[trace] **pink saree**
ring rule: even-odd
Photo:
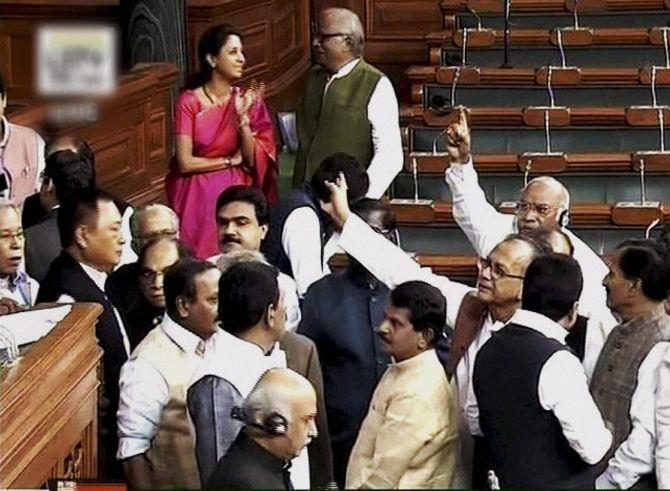
[[[218,253],[218,245],[215,214],[216,200],[222,191],[233,185],[252,185],[261,189],[270,203],[277,202],[277,186],[278,166],[274,130],[270,114],[264,102],[259,100],[249,109],[250,126],[255,136],[255,164],[253,170],[241,167],[234,167],[213,172],[182,174],[175,163],[166,178],[166,188],[169,204],[180,217],[180,240],[201,260]],[[203,109],[194,91],[186,90],[179,95],[175,110],[175,134],[192,137],[194,156],[210,158],[232,156],[236,153],[241,143],[232,95],[228,104]]]

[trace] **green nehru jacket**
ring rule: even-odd
[[[343,152],[353,156],[363,166],[367,169],[373,156],[372,129],[367,116],[368,103],[383,74],[361,58],[353,70],[347,76],[333,79],[325,95],[324,90],[328,73],[319,65],[312,67],[308,74],[304,97],[298,113],[297,127],[300,142],[293,179],[293,185],[297,186],[311,178],[323,159],[337,152]]]

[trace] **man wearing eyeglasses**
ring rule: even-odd
[[[332,206],[327,210],[333,221],[342,229],[339,244],[345,252],[354,258],[391,290],[403,282],[418,280],[427,282],[440,290],[447,300],[447,324],[454,329],[446,366],[447,372],[455,382],[458,406],[462,425],[461,443],[464,449],[463,456],[466,469],[474,460],[473,487],[486,487],[486,454],[482,439],[475,446],[475,457],[471,455],[472,439],[467,437],[468,432],[476,437],[481,434],[478,427],[468,425],[475,420],[477,405],[472,384],[472,376],[476,356],[480,348],[490,339],[491,335],[504,327],[520,307],[524,275],[527,267],[535,258],[550,251],[546,245],[522,234],[514,234],[507,237],[500,243],[481,261],[476,289],[433,273],[427,268],[422,268],[401,249],[375,232],[357,216],[351,213],[346,202],[346,181],[341,174],[336,183],[326,183],[332,194]]]
[[[24,234],[22,229],[20,212],[10,201],[0,198],[0,314],[12,313],[34,305],[39,286],[37,282],[25,273],[21,268],[24,252]]]
[[[325,157],[340,152],[352,155],[367,171],[371,181],[367,196],[376,200],[382,196],[402,167],[403,154],[399,126],[399,116],[397,99],[391,83],[386,76],[363,59],[364,32],[359,17],[349,10],[341,8],[330,8],[322,11],[314,28],[312,43],[316,65],[309,71],[304,96],[297,115],[298,134],[300,143],[293,179],[294,188],[309,180]]]
[[[350,255],[347,269],[330,274],[312,284],[307,291],[302,304],[303,318],[297,331],[312,339],[316,344],[324,378],[324,389],[331,441],[335,479],[340,488],[344,488],[348,460],[377,383],[390,363],[390,359],[374,330],[384,321],[384,310],[389,297],[390,290]],[[376,200],[364,199],[353,204],[353,212],[378,234],[392,242],[397,243],[394,214],[389,206]]]
[[[570,201],[569,192],[560,182],[550,176],[542,176],[531,180],[522,191],[522,196],[516,207],[515,215],[501,213],[488,203],[484,193],[479,185],[470,149],[471,139],[465,112],[461,109],[459,122],[451,125],[445,133],[449,158],[449,166],[445,173],[445,179],[450,188],[453,199],[453,214],[456,221],[467,236],[478,255],[484,257],[510,233],[547,229],[561,229],[567,234],[574,248],[573,256],[582,268],[585,286],[579,301],[579,314],[590,320],[586,336],[586,352],[583,362],[587,375],[590,379],[604,341],[616,322],[606,304],[606,293],[601,281],[609,270],[601,258],[583,241],[567,229]]]

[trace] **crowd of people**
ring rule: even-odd
[[[670,248],[668,240],[629,238],[604,259],[569,229],[570,194],[558,180],[544,175],[523,187],[514,215],[499,214],[479,186],[465,113],[447,129],[446,183],[452,192],[454,217],[480,258],[475,288],[424,269],[399,246],[394,214],[383,195],[403,165],[396,96],[388,77],[363,60],[363,27],[354,12],[340,8],[321,11],[313,38],[315,59],[297,115],[299,140],[293,190],[279,197],[277,189],[278,161],[274,127],[261,84],[239,87],[245,63],[242,34],[227,24],[205,31],[199,43],[200,73],[177,99],[175,111],[176,155],[166,182],[168,205],[156,203],[136,208],[98,188],[94,153],[84,140],[59,136],[46,145],[33,130],[10,124],[3,114],[8,98],[0,76],[0,314],[8,315],[43,302],[96,302],[103,307],[95,332],[104,352],[98,443],[100,478],[123,479],[134,488],[193,488],[219,486],[266,489],[349,488],[617,488],[670,486]],[[328,260],[338,251],[349,259],[344,268],[331,273]]]

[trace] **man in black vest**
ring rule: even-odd
[[[327,213],[331,206],[331,193],[325,182],[335,181],[339,174],[343,173],[348,184],[347,197],[349,202],[362,198],[368,190],[369,182],[367,174],[361,170],[355,158],[342,153],[336,153],[323,160],[309,183],[304,184],[283,197],[271,210],[269,233],[262,247],[262,251],[269,262],[274,265],[282,272],[294,278],[299,296],[303,296],[310,285],[330,272],[324,268],[324,249],[326,236],[329,232],[330,222]]]
[[[494,334],[479,351],[475,361],[473,380],[477,404],[471,417],[478,423],[487,442],[490,456],[490,466],[504,487],[535,487],[542,488],[593,487],[595,478],[588,465],[597,463],[607,452],[612,442],[612,436],[590,394],[584,369],[577,358],[565,345],[565,335],[577,318],[577,302],[582,291],[583,281],[579,264],[571,257],[554,253],[537,258],[528,267],[523,284],[522,305],[505,327]]]
[[[119,391],[118,381],[121,366],[127,360],[129,353],[128,337],[118,314],[104,293],[105,282],[108,274],[119,263],[124,243],[120,212],[112,197],[101,190],[90,190],[75,196],[61,204],[58,213],[58,228],[63,251],[51,264],[38,292],[37,302],[97,302],[104,308],[96,326],[96,335],[103,350],[104,382],[104,395],[109,405],[101,404],[101,435],[98,453],[103,477],[121,477],[121,468],[114,458],[117,445],[116,426],[116,412],[118,407]]]

